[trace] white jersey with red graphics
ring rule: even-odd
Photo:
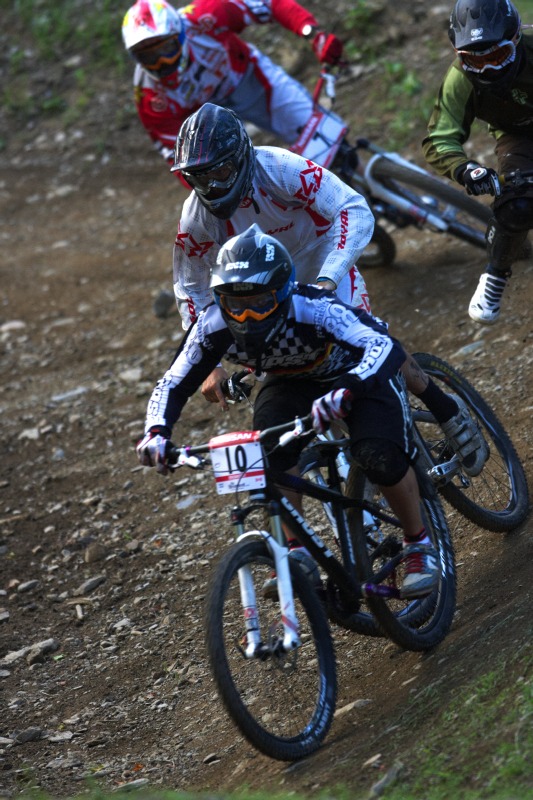
[[[188,63],[183,70],[161,80],[156,79],[138,64],[134,74],[134,93],[137,110],[142,123],[164,158],[171,162],[175,140],[182,122],[205,102],[212,102],[233,109],[241,118],[277,135],[291,145],[312,114],[312,100],[307,90],[256,48],[236,35],[250,25],[277,22],[299,36],[306,25],[317,26],[316,18],[293,0],[198,0],[190,5],[178,10],[183,20],[189,55]]]
[[[243,232],[255,222],[265,233],[273,236],[283,244],[291,255],[295,266],[297,280],[301,283],[315,283],[318,277],[332,279],[337,285],[337,294],[345,303],[371,311],[364,280],[355,265],[372,236],[374,219],[365,198],[342,182],[337,176],[318,165],[282,148],[257,146],[255,174],[251,190],[229,221],[215,218],[201,203],[193,191],[184,204],[174,247],[173,266],[174,290],[185,330],[195,320],[201,309],[211,302],[210,279],[219,249],[230,237]]]

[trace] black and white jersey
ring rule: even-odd
[[[405,359],[403,348],[388,333],[385,324],[360,309],[356,309],[343,303],[331,293],[306,285],[297,285],[286,321],[279,332],[261,355],[260,368],[263,373],[285,376],[297,384],[298,379],[303,377],[353,390],[355,396],[362,396],[377,389],[396,373]],[[196,323],[191,327],[170,368],[154,389],[147,408],[146,431],[155,426],[172,428],[188,398],[193,395],[224,356],[230,363],[257,368],[257,364],[245,352],[239,351],[217,305],[212,304],[201,312]]]

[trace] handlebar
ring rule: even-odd
[[[277,441],[271,450],[278,446],[282,447],[286,446],[295,439],[305,435],[315,435],[312,425],[312,418],[310,414],[280,425],[265,429],[259,433],[259,440],[262,444],[273,437],[277,437]],[[166,454],[168,465],[172,467],[188,466],[193,469],[203,469],[207,459],[200,457],[210,451],[210,443],[205,443],[194,446],[179,447],[170,441],[167,444]]]
[[[241,371],[235,372],[228,379],[224,379],[221,383],[221,388],[223,393],[230,403],[239,403],[248,398],[251,393],[253,385],[241,382],[253,372],[252,368],[247,368]]]
[[[522,170],[518,169],[507,173],[499,174],[498,179],[502,186],[521,186],[524,184],[533,184],[533,170]]]

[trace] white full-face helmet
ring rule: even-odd
[[[164,0],[138,0],[126,13],[123,21],[122,32],[125,47],[138,63],[156,78],[163,78],[183,69],[188,57],[188,51],[183,21],[177,10]]]

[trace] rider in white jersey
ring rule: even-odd
[[[365,283],[356,266],[357,260],[372,236],[374,220],[365,198],[324,168],[282,148],[253,146],[240,120],[230,111],[208,103],[185,121],[176,144],[175,166],[195,189],[184,204],[174,247],[174,289],[184,328],[188,328],[202,308],[211,301],[210,277],[219,249],[230,237],[242,232],[255,223],[267,234],[275,236],[291,253],[299,282],[306,283],[320,282],[324,288],[333,289],[345,303],[370,311],[370,306]],[[217,182],[232,185],[218,187],[224,196],[212,199],[210,194],[217,193],[216,185],[208,189],[209,199],[198,184],[206,173],[204,168],[228,163],[228,158],[231,162],[232,175]]]

